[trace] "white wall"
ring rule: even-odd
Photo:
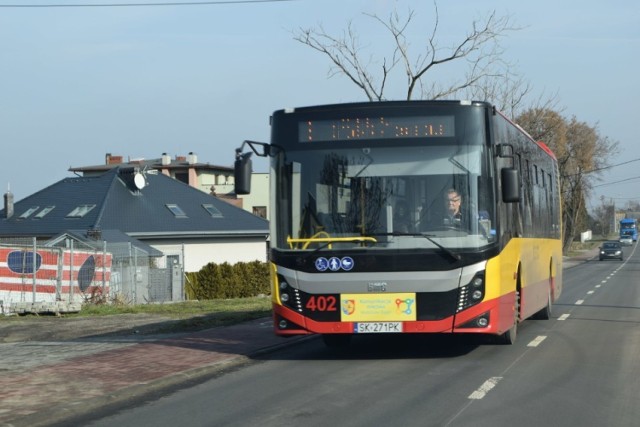
[[[264,237],[256,238],[230,239],[218,239],[212,242],[206,243],[198,243],[184,242],[184,258],[183,263],[185,272],[194,272],[199,271],[202,267],[211,262],[218,264],[226,262],[230,264],[234,264],[238,262],[249,262],[257,260],[267,262],[267,249],[266,242]],[[161,251],[166,255],[178,255],[182,258],[183,244],[174,242],[159,242],[155,243],[146,241],[144,242]]]
[[[258,206],[265,206],[267,209],[267,215],[266,219],[269,220],[271,215],[271,210],[269,204],[269,173],[253,173],[251,181],[251,193],[247,195],[239,195],[238,197],[243,199],[243,209],[249,212],[253,213],[253,207]]]

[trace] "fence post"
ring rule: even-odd
[[[131,287],[132,288],[133,304],[135,305],[137,302],[137,286],[136,282],[137,274],[135,270],[135,266],[134,264],[134,269],[132,271],[131,264],[132,258],[135,265],[135,259],[133,259],[133,255],[132,244],[131,242],[128,243],[129,253],[129,261],[130,279],[133,275],[133,279]]]
[[[185,245],[183,242],[181,248],[182,254],[181,273],[180,278],[181,294],[182,296],[181,301],[185,301],[186,299],[185,282],[185,267],[186,263],[185,254]]]
[[[106,287],[106,252],[107,248],[106,241],[103,241],[102,260],[102,293],[103,297],[105,295]]]
[[[62,247],[56,249],[58,254],[57,260],[56,289],[56,299],[62,301],[63,299],[64,272],[64,259],[65,249]],[[65,239],[65,248],[68,244],[68,239]]]
[[[73,280],[74,258],[74,240],[70,238],[70,278],[69,303],[73,303],[73,297],[74,293],[73,284]]]
[[[32,304],[36,304],[36,295],[37,279],[36,277],[37,273],[36,269],[37,265],[36,260],[37,262],[37,242],[36,237],[32,237],[32,267],[31,265],[32,270]]]

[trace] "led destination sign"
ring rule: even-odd
[[[346,118],[331,120],[312,120],[299,122],[299,142],[318,142],[364,140],[375,139],[429,138],[436,137],[454,137],[454,116],[415,116],[409,117]]]

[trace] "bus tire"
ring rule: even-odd
[[[324,343],[326,347],[336,349],[345,348],[349,346],[351,339],[351,335],[347,334],[323,334],[322,337]]]
[[[509,329],[499,336],[499,343],[506,345],[512,345],[516,342],[517,333],[519,318],[519,311],[520,293],[518,288],[515,294],[515,299],[514,314],[513,325]]]
[[[535,319],[542,320],[549,320],[552,316],[552,310],[551,293],[551,289],[549,289],[548,293],[548,297],[546,306],[534,314],[533,318]]]

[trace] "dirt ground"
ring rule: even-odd
[[[166,331],[174,321],[169,318],[158,315],[142,314],[121,314],[121,315],[86,317],[57,317],[53,315],[35,316],[6,317],[0,318],[0,343],[32,341],[61,341],[100,336],[118,336],[147,335]]]

